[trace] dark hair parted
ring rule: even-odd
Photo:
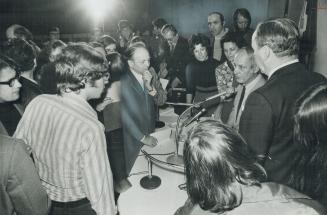
[[[239,29],[237,24],[237,20],[239,15],[243,17],[248,20],[248,24],[246,28],[249,28],[251,24],[251,16],[249,11],[245,8],[238,8],[234,11],[233,16],[233,25],[235,30],[238,31]]]
[[[127,65],[125,64],[127,64],[123,57],[117,52],[112,52],[114,53],[111,53],[106,56],[108,61],[109,61],[109,68],[111,75],[111,80],[112,82],[120,80],[120,78],[123,73],[124,72]]]
[[[326,184],[327,170],[327,90],[327,82],[322,83],[312,87],[303,93],[296,103],[296,107],[294,119],[295,124],[294,127],[294,144],[297,144],[300,155],[293,169],[289,185],[315,199],[320,200],[327,190]]]
[[[295,23],[291,19],[285,18],[278,18],[274,19],[270,19],[259,24],[256,29],[255,37],[255,41],[259,47],[267,46],[272,49],[276,56],[281,57],[298,55],[299,47],[299,32],[297,27]]]
[[[59,60],[55,62],[55,70],[57,86],[57,92],[59,93],[68,89],[73,91],[77,91],[85,87],[85,83],[94,84],[94,81],[99,79],[103,77],[103,73],[108,71],[108,63],[104,56],[91,46],[84,44],[71,44],[64,48],[63,51],[62,56]]]
[[[207,52],[208,52],[210,45],[210,41],[208,37],[203,34],[199,33],[200,34],[194,34],[190,37],[189,42],[190,51],[193,56],[193,52],[195,48],[195,46],[200,44],[204,47],[206,48]]]
[[[17,38],[14,38],[4,44],[3,51],[4,55],[9,56],[7,57],[11,58],[18,64],[22,71],[26,71],[30,70],[35,66],[35,62],[36,56],[35,50],[32,45],[25,40]]]
[[[217,121],[212,120],[208,120],[199,123],[194,128],[190,130],[184,147],[184,156],[187,190],[189,197],[194,204],[198,204],[204,210],[208,210],[215,213],[227,211],[239,206],[242,201],[241,191],[235,187],[236,182],[245,185],[260,185],[259,180],[266,177],[264,169],[257,163],[254,155],[240,135],[231,128]]]
[[[229,42],[235,43],[238,48],[242,48],[242,47],[246,46],[246,42],[242,36],[243,35],[237,34],[239,33],[229,31],[229,32],[224,35],[221,40],[222,48],[223,46],[223,44]]]

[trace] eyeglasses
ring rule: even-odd
[[[15,77],[12,78],[7,81],[1,82],[0,81],[0,85],[9,85],[9,87],[13,87],[15,85],[15,81],[18,81],[20,77],[21,76],[17,73],[15,76]]]

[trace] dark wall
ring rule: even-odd
[[[233,12],[236,8],[243,7],[247,8],[250,12],[252,16],[252,27],[254,28],[258,21],[265,19],[268,15],[269,0],[200,0],[166,0],[164,1],[150,1],[150,9],[152,17],[163,17],[169,22],[175,25],[182,35],[188,36],[194,33],[205,33],[208,31],[207,24],[207,16],[209,12],[216,11],[221,12],[225,17],[227,26],[231,26],[232,20],[232,16]]]

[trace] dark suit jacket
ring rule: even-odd
[[[20,99],[18,100],[18,104],[22,106],[25,110],[26,107],[32,99],[41,94],[41,90],[38,84],[35,83],[23,77],[21,77],[20,80],[20,82],[22,85],[20,92]]]
[[[186,66],[190,60],[190,56],[188,42],[184,37],[179,36],[177,43],[173,52],[168,54],[167,61],[167,68],[169,72],[168,76],[170,80],[172,80],[176,77],[179,78],[182,82],[184,87],[185,85],[185,70]]]
[[[41,184],[39,177],[32,161],[28,154],[26,147],[23,141],[6,136],[0,134],[0,212],[1,215],[11,215],[15,213],[25,215],[46,215],[50,204],[46,193]]]
[[[154,100],[147,92],[145,92],[137,80],[131,72],[127,71],[123,76],[121,80],[121,104],[122,122],[124,141],[124,145],[126,164],[127,176],[130,172],[139,153],[139,152],[143,145],[140,141],[144,135],[148,135],[154,131],[155,127],[155,116],[156,116]]]
[[[292,139],[293,135],[293,125],[294,105],[296,100],[306,89],[315,84],[326,80],[323,76],[317,73],[309,72],[305,70],[304,66],[299,63],[295,63],[284,67],[275,72],[270,78],[265,85],[253,92],[247,99],[244,110],[241,117],[239,131],[256,154],[264,156],[262,163],[268,174],[268,181],[272,181],[285,184],[288,180],[291,168],[298,155],[296,152],[296,147],[293,143]]]

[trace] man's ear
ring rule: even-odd
[[[271,48],[265,45],[266,46],[261,47],[259,51],[262,59],[265,61],[269,59],[271,56],[272,52]]]
[[[127,62],[130,68],[131,67],[133,66],[133,61],[129,60]]]

